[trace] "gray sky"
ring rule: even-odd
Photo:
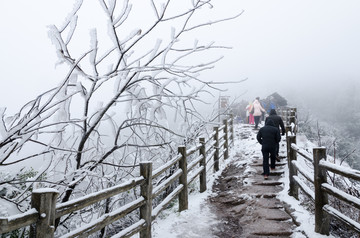
[[[233,42],[234,50],[225,54],[227,56],[214,73],[220,77],[223,73],[229,79],[245,77],[250,80],[240,86],[249,92],[245,97],[266,96],[276,91],[290,98],[302,99],[306,94],[304,90],[314,95],[318,91],[322,92],[325,88],[333,90],[352,81],[360,81],[360,13],[360,1],[307,1],[237,1],[232,9],[245,9],[244,14],[226,30]],[[237,87],[231,87],[228,94],[232,95],[242,91]]]
[[[244,10],[243,15],[233,21],[220,24],[205,30],[201,37],[210,41],[214,40],[219,44],[232,46],[233,50],[217,53],[226,56],[211,72],[204,73],[202,77],[207,79],[231,81],[248,78],[247,82],[237,85],[226,85],[229,91],[220,95],[236,96],[246,92],[244,99],[251,100],[256,96],[264,97],[276,91],[285,96],[297,100],[309,98],[315,98],[315,92],[326,86],[332,90],[345,85],[352,81],[359,81],[360,71],[360,24],[360,2],[356,0],[339,1],[331,0],[298,0],[294,1],[282,0],[271,1],[265,0],[251,0],[246,1],[238,0],[230,0],[226,1],[214,0],[214,18],[218,19],[222,17],[232,16]],[[72,6],[72,1],[55,0],[51,1],[43,0],[32,1],[20,0],[18,1],[1,1],[0,6],[0,28],[2,32],[0,40],[0,58],[1,72],[0,107],[8,107],[8,112],[12,112],[21,105],[50,87],[55,86],[62,77],[55,69],[56,58],[53,47],[47,36],[46,26],[50,24],[60,25]],[[304,90],[311,94],[306,94]]]
[[[17,1],[1,1],[0,6],[0,27],[1,31],[0,44],[0,58],[1,76],[0,80],[1,84],[0,93],[0,107],[7,107],[8,113],[13,112],[22,105],[35,97],[42,92],[56,85],[63,76],[56,76],[55,66],[56,58],[55,51],[47,35],[47,26],[51,24],[60,24],[64,19],[72,7],[71,1],[67,1],[53,0],[55,1],[40,0],[32,1],[21,0]],[[68,2],[66,5],[62,2]]]

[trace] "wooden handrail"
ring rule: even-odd
[[[310,162],[312,163],[313,161],[312,155],[306,151],[300,148],[294,143],[292,143],[291,146],[291,148],[295,150],[295,151],[306,159]]]
[[[213,168],[216,172],[219,168],[220,156],[224,156],[229,150],[228,142],[228,138],[234,138],[232,124],[228,125],[233,119],[224,120],[224,126],[216,126],[208,139],[200,138],[199,143],[189,149],[182,147],[177,155],[165,164],[152,171],[152,162],[141,162],[140,167],[141,175],[137,177],[118,185],[54,206],[54,213],[53,220],[77,211],[114,196],[140,186],[141,196],[137,199],[109,213],[103,215],[89,224],[81,227],[61,237],[68,237],[87,236],[102,229],[106,226],[123,217],[136,209],[140,209],[140,219],[136,222],[123,230],[113,237],[128,237],[140,232],[140,238],[151,237],[151,223],[168,204],[179,196],[179,211],[187,209],[188,195],[187,186],[199,177],[200,183],[200,192],[206,191],[206,176],[207,168]],[[0,217],[0,233],[9,232],[19,228],[38,223],[40,215],[36,209],[32,209],[27,212],[16,216],[6,217]],[[162,201],[152,210],[152,200],[157,197],[178,179],[181,183]],[[157,186],[153,189],[152,180],[156,178],[178,164],[179,168]],[[188,164],[186,157],[195,154],[199,150],[199,155]],[[46,234],[46,237],[53,237],[53,234]],[[34,237],[38,228],[34,227]],[[213,164],[209,165],[210,160]]]
[[[302,156],[305,160],[310,162],[313,164],[314,172],[314,178],[295,160],[289,162],[289,170],[294,169],[299,172],[310,182],[314,184],[315,192],[310,189],[296,174],[289,177],[295,181],[297,186],[303,190],[305,194],[309,196],[315,203],[315,232],[327,235],[329,234],[329,224],[330,222],[329,215],[344,223],[356,232],[360,232],[360,223],[353,220],[329,205],[328,202],[328,194],[346,203],[355,208],[360,209],[360,199],[341,190],[333,186],[326,182],[326,175],[327,171],[343,176],[343,177],[360,181],[360,171],[358,170],[347,168],[326,161],[326,148],[322,147],[314,148],[312,155],[308,152],[300,148],[294,143],[287,139],[287,147],[289,151],[288,155],[288,159],[292,159],[290,155],[293,151]],[[290,191],[294,191],[298,189],[290,182]],[[295,129],[297,128],[297,123],[292,122]]]
[[[357,208],[360,209],[360,199],[346,193],[334,187],[329,184],[324,183],[322,184],[321,185],[321,189],[325,192],[347,203],[352,206]]]
[[[302,190],[314,201],[315,201],[315,195],[313,191],[297,176],[292,177],[294,178],[294,179]]]
[[[334,164],[331,163],[327,161],[321,160],[318,165],[334,173],[339,174],[345,177],[350,178],[355,180],[360,181],[360,172],[359,170],[349,169],[345,169],[344,167]]]
[[[357,222],[351,219],[344,215],[343,214],[332,207],[328,205],[325,205],[323,209],[325,212],[338,220],[342,221],[345,224],[349,227],[353,229],[355,231],[359,233],[360,233],[360,224]]]
[[[190,156],[191,155],[197,151],[198,151],[201,146],[201,144],[198,144],[196,145],[191,148],[187,150],[186,151],[186,156]]]
[[[28,226],[34,223],[38,220],[39,216],[39,214],[37,210],[33,208],[29,210],[22,214],[9,217],[0,217],[0,234],[12,231],[18,229],[22,227]]]
[[[164,181],[158,186],[153,190],[153,198],[157,197],[157,196],[167,188],[176,180],[182,175],[182,169],[178,170]]]
[[[145,200],[142,196],[136,200],[110,213],[102,215],[102,216],[90,223],[90,225],[86,225],[76,230],[62,236],[60,237],[63,238],[72,238],[77,237],[82,234],[82,237],[86,237],[95,232],[100,230],[105,226],[110,224],[119,219],[123,217],[130,212],[140,207],[145,204]]]
[[[132,180],[125,182],[122,184],[90,194],[86,196],[66,202],[67,203],[62,203],[56,206],[56,218],[57,218],[84,208],[100,201],[111,197],[117,194],[128,191],[136,186],[140,185],[144,182],[144,178],[143,177],[139,177]]]
[[[302,174],[307,180],[313,184],[314,183],[314,179],[312,175],[308,172],[306,172],[308,171],[297,162],[299,161],[294,160],[296,161],[292,161],[292,164],[296,167],[297,171],[298,172]]]
[[[188,171],[191,171],[194,167],[200,163],[200,161],[204,159],[204,155],[199,155],[199,156],[192,161],[192,162],[187,165]]]
[[[182,157],[181,153],[180,155],[179,153],[176,157],[169,161],[165,164],[157,169],[153,171],[152,177],[155,178],[159,176],[159,175],[163,173],[168,169],[174,165],[179,162],[179,161]]]
[[[160,212],[166,208],[168,204],[174,200],[179,194],[182,190],[183,189],[183,185],[179,185],[158,205],[153,209],[152,216],[152,220],[153,220],[158,216]]]

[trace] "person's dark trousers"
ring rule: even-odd
[[[258,127],[258,126],[260,119],[261,116],[254,116],[255,128],[256,130]]]
[[[269,167],[269,156],[270,154],[271,164],[271,168],[275,168],[276,153],[276,149],[275,147],[267,146],[262,146],[262,151],[261,149],[263,156],[263,169],[264,175],[268,175],[270,174]]]
[[[277,158],[279,155],[279,142],[276,146],[276,152],[275,150],[276,154]]]

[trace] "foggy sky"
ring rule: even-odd
[[[332,0],[306,1],[289,1],[285,0],[267,1],[253,1],[231,0],[227,1],[215,0],[213,4],[214,8],[214,19],[235,15],[243,10],[243,15],[232,21],[206,28],[198,38],[233,47],[234,49],[215,53],[226,57],[211,71],[204,72],[201,77],[210,80],[230,81],[248,78],[245,83],[221,86],[228,91],[220,95],[238,96],[244,94],[241,98],[251,100],[256,96],[265,97],[275,91],[291,100],[320,103],[319,95],[330,101],[332,92],[337,93],[337,88],[349,86],[349,82],[358,82],[360,74],[360,28],[359,24],[360,20],[360,2],[355,0],[339,1]],[[71,1],[56,0],[52,1],[40,0],[33,2],[21,0],[17,1],[1,1],[0,27],[2,31],[0,41],[0,60],[1,70],[0,107],[8,107],[8,112],[13,112],[12,108],[17,108],[48,88],[56,85],[63,77],[55,68],[56,57],[54,48],[47,36],[47,25],[54,24],[59,25],[71,9]]]
[[[246,95],[252,98],[258,95],[264,97],[276,91],[285,96],[297,100],[302,100],[308,97],[312,100],[319,97],[314,94],[329,96],[321,92],[328,90],[335,92],[338,87],[345,87],[351,82],[360,81],[360,44],[360,17],[358,13],[360,9],[360,2],[356,1],[238,1],[236,6],[245,10],[244,13],[228,31],[234,41],[234,50],[227,53],[226,57],[215,72],[220,78],[223,72],[225,78],[232,78],[245,77],[250,80],[238,87],[231,87],[228,94],[233,95],[241,92],[240,88],[249,91]]]

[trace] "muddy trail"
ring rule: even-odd
[[[245,126],[236,134],[236,140],[254,140],[254,151],[248,154],[244,151],[249,151],[249,148],[241,148],[241,143],[237,145],[240,148],[232,148],[237,152],[233,160],[223,171],[214,184],[212,189],[215,195],[209,198],[207,202],[212,210],[216,215],[219,221],[217,227],[213,227],[212,232],[214,237],[224,237],[228,238],[237,237],[291,237],[296,226],[293,220],[289,214],[287,206],[277,199],[277,194],[284,189],[283,183],[281,179],[284,175],[284,170],[287,166],[285,154],[286,150],[285,142],[282,141],[280,145],[280,153],[281,161],[277,162],[275,171],[271,172],[270,176],[268,180],[264,180],[262,173],[262,157],[259,145],[256,145],[256,133],[251,126]]]

